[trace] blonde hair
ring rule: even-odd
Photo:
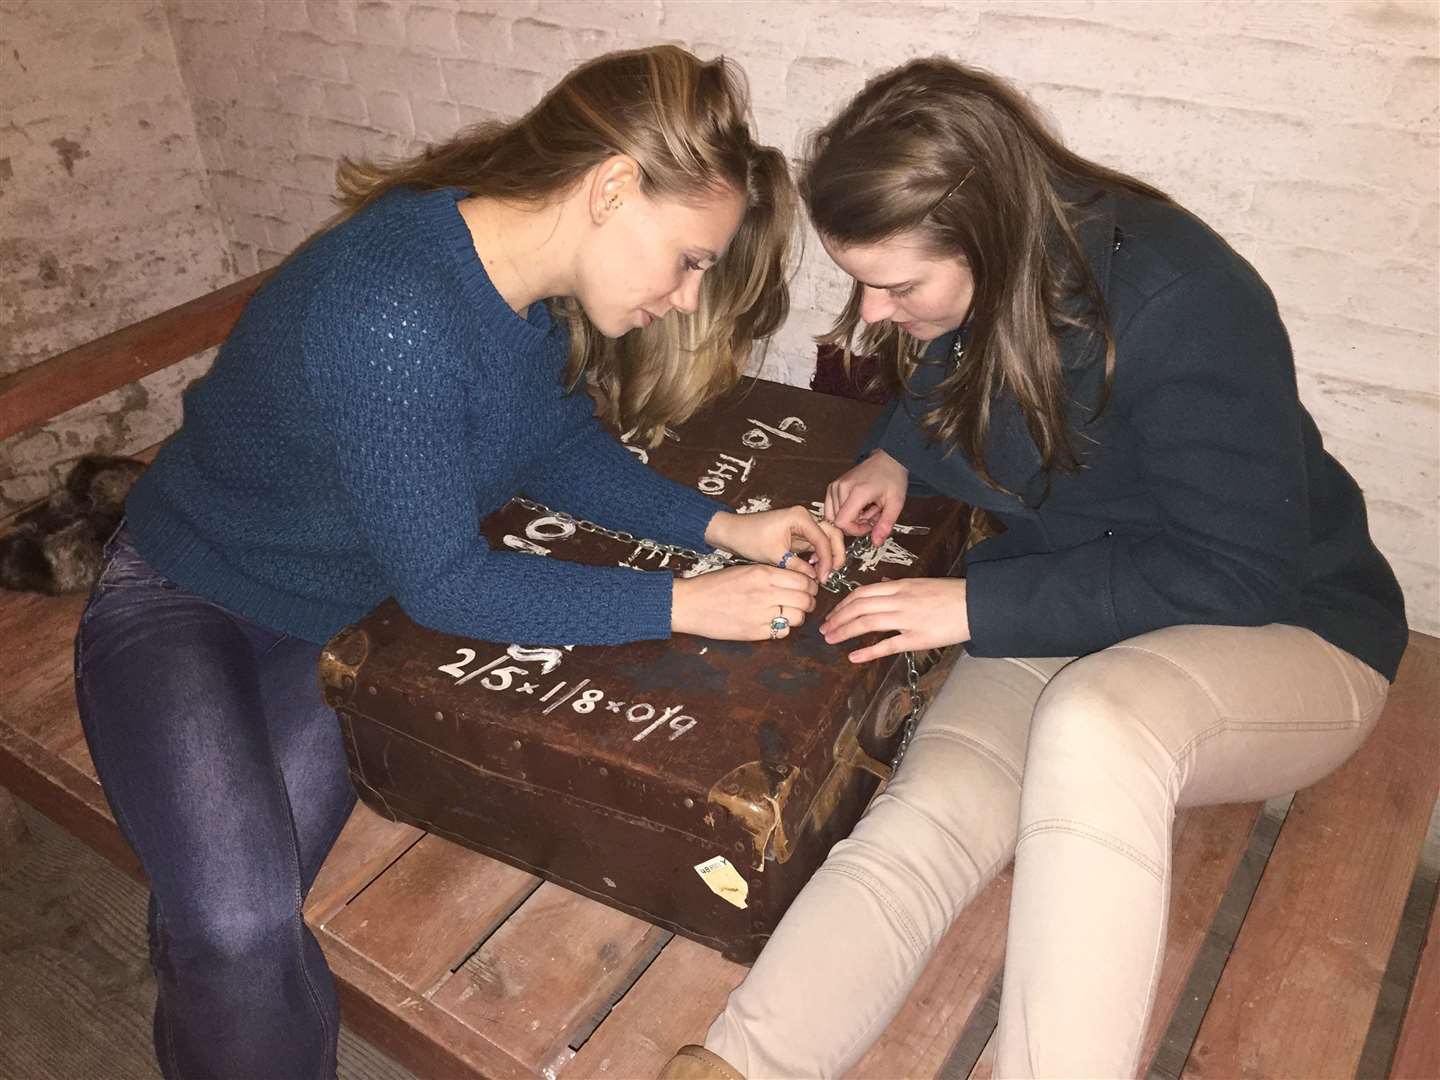
[[[553,302],[571,328],[571,353],[566,376],[570,387],[586,378],[611,421],[643,443],[657,444],[666,425],[679,422],[737,383],[755,341],[769,337],[783,322],[789,310],[788,274],[798,201],[782,154],[751,137],[748,95],[741,72],[723,57],[706,63],[679,47],[665,45],[604,55],[575,68],[520,120],[478,124],[410,159],[397,162],[342,160],[337,174],[338,200],[348,217],[392,189],[458,187],[473,195],[538,206],[572,189],[590,169],[617,154],[629,155],[640,167],[640,189],[646,196],[698,203],[728,189],[744,197],[744,215],[724,257],[703,275],[697,311],[678,312],[616,340],[606,339],[590,323],[573,298]]]
[[[1147,198],[1167,200],[1156,188],[1074,154],[1050,133],[1034,106],[1002,79],[944,58],[917,59],[874,78],[811,141],[800,187],[816,230],[842,246],[876,243],[904,234],[917,237],[931,256],[963,258],[975,279],[964,359],[936,387],[923,424],[946,450],[958,448],[992,487],[984,453],[995,399],[1010,394],[1018,403],[1047,470],[1073,471],[1079,464],[1068,426],[1068,396],[1056,334],[1076,330],[1104,357],[1107,394],[1114,369],[1115,347],[1105,305],[1077,239],[1076,226],[1087,214],[1087,199],[1100,191],[1127,191]],[[888,320],[859,330],[862,287],[857,283],[833,328],[822,340],[880,355],[891,390],[906,386],[917,362],[913,340]]]

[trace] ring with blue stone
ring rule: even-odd
[[[782,613],[772,618],[769,623],[770,637],[771,640],[778,638],[781,633],[789,628],[790,624],[788,619],[783,614],[783,605],[779,608]]]
[[[793,550],[789,550],[782,555],[777,564],[779,568],[783,569],[787,568],[787,565],[790,560],[795,557],[797,553]]]

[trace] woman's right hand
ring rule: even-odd
[[[908,469],[883,450],[876,450],[863,461],[849,470],[828,486],[824,503],[824,515],[848,535],[859,535],[868,531],[873,545],[881,545],[889,535],[903,508],[908,488]]]
[[[671,627],[673,633],[686,633],[722,640],[753,641],[771,638],[770,620],[780,614],[787,619],[790,627],[800,626],[815,606],[818,584],[813,578],[796,571],[765,565],[751,564],[724,569],[692,578],[677,578],[673,586]],[[777,633],[776,637],[789,636],[788,628]]]

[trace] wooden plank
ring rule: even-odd
[[[1002,968],[1012,880],[1008,869],[977,896],[947,932],[897,1017],[848,1075],[856,1080],[892,1080],[896,1077],[929,1077],[937,1075]]]
[[[7,850],[15,847],[26,839],[29,831],[24,821],[18,802],[7,789],[0,787],[0,854],[4,854]]]
[[[355,896],[424,835],[422,831],[412,826],[382,817],[363,803],[357,803],[320,870],[305,900],[304,911],[307,920],[314,926],[323,926]]]
[[[60,682],[36,700],[29,712],[25,714],[22,729],[44,747],[64,759],[69,760],[88,775],[94,775],[93,765],[89,761],[88,750],[78,712],[73,675],[67,674]]]
[[[547,882],[446,982],[431,997],[430,1001],[485,1037],[520,1064],[536,1072],[547,1068],[557,1072],[571,1056],[567,1046],[580,1028],[617,991],[631,984],[664,940],[667,932]]]
[[[89,845],[123,871],[143,882],[144,876],[137,859],[119,833],[98,782],[43,748],[32,739],[0,722],[0,787],[4,787]]]
[[[993,1070],[996,1051],[996,1044],[992,1033],[992,1035],[968,1076],[968,1080],[990,1080],[993,1076]]]
[[[654,1077],[682,1045],[702,1043],[709,1026],[722,1009],[729,993],[743,980],[748,968],[724,959],[719,952],[680,937],[674,937],[559,1075],[576,1080],[605,1077],[627,1080],[638,1077]]]
[[[88,745],[83,737],[83,732],[77,730],[74,741],[60,749],[50,750],[85,779],[100,787],[98,774],[88,750]]]
[[[343,942],[322,930],[318,937],[337,983],[343,1024],[424,1080],[450,1080],[456,1078],[495,1080],[538,1080],[534,1071],[515,1061],[481,1034],[424,997],[415,994]]]
[[[222,342],[234,325],[246,303],[270,272],[261,272],[0,379],[0,440],[41,424],[69,410]]]
[[[1440,780],[1434,765],[1440,752],[1440,641],[1415,635],[1376,731],[1351,761],[1326,779],[1297,795],[1183,1073],[1195,1077],[1352,1076],[1369,1025],[1383,974]]]
[[[850,1075],[853,1077],[937,1076],[1002,964],[1010,886],[1008,873],[982,893],[947,934],[899,1015]],[[699,1041],[743,972],[703,948],[685,942],[692,955],[679,952],[680,941],[671,944],[566,1070],[573,1076],[638,1076],[655,1074],[681,1044]],[[1182,814],[1177,822],[1174,879],[1177,883],[1171,910],[1167,957],[1147,1052],[1148,1060],[1180,993],[1234,867],[1244,849],[1259,806],[1252,805],[1209,808]],[[970,1075],[989,1078],[994,1047],[988,1047]],[[662,1006],[667,998],[688,1003],[670,1019]],[[704,955],[716,958],[713,967],[702,963]]]
[[[327,924],[328,931],[416,993],[426,994],[477,948],[540,884],[540,878],[433,835],[425,835]]]
[[[1228,885],[1245,851],[1263,803],[1251,803],[1209,807],[1183,811],[1177,817],[1171,866],[1171,902],[1167,923],[1166,953],[1139,1062],[1143,1065],[1152,1061],[1184,991],[1196,959],[1204,945]]]
[[[1412,987],[1405,1020],[1389,1074],[1395,1080],[1433,1080],[1440,1075],[1440,913],[1433,909],[1416,979]]]
[[[58,686],[73,680],[73,639],[87,598],[83,595],[49,597],[36,594],[0,592],[0,640],[6,643],[0,651],[0,685],[6,689],[0,701],[0,719],[22,731],[38,723],[30,714],[35,702]]]

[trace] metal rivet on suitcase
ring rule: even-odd
[[[687,808],[694,808],[694,802],[693,798],[687,797],[683,800],[683,805]]]
[[[437,721],[443,721],[445,718],[443,711],[436,711],[434,714],[434,719]]]
[[[598,771],[599,771],[599,775],[603,777],[608,776],[608,768],[601,766]]]
[[[522,748],[522,743],[518,740],[513,740],[510,745],[511,750],[518,750]]]
[[[367,693],[373,696],[377,694],[377,689],[374,685],[370,685],[366,687]]]

